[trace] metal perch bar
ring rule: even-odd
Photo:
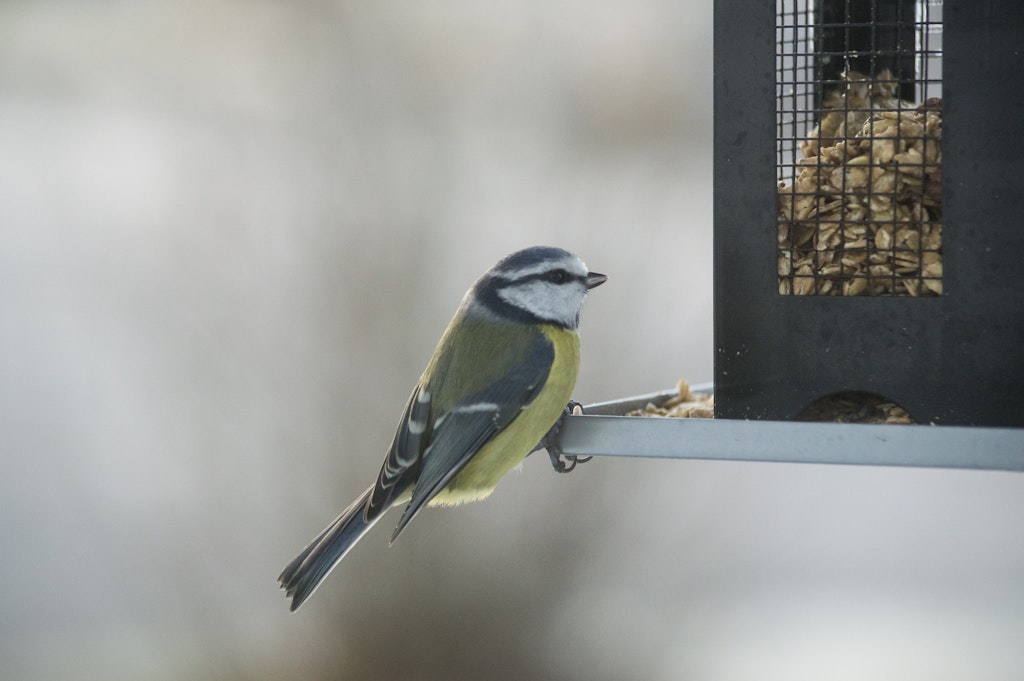
[[[653,418],[615,416],[676,395],[673,390],[584,407],[585,414],[566,417],[560,432],[560,444],[566,456],[622,456],[663,458],[917,467],[1017,471],[1024,471],[1024,429],[956,426],[890,425],[773,421],[750,421],[727,419]],[[692,392],[709,391],[711,386],[694,386]]]

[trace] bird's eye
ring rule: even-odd
[[[548,276],[549,281],[556,284],[562,284],[566,283],[569,279],[569,275],[565,270],[561,269],[557,269],[550,272]]]

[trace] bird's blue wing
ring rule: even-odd
[[[526,406],[530,404],[544,386],[554,360],[554,346],[543,334],[537,333],[524,360],[518,363],[516,368],[495,382],[469,396],[435,419],[429,440],[420,459],[419,470],[411,500],[397,526],[392,539],[396,538],[422,507],[451,481],[483,446],[512,422]]]
[[[402,417],[399,426],[375,484],[370,493],[365,507],[364,516],[367,521],[373,520],[390,507],[392,501],[415,481],[416,470],[424,450],[430,414],[431,398],[429,391],[418,385],[413,391]]]

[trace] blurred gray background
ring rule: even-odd
[[[372,480],[406,397],[466,287],[506,252],[538,242],[568,247],[611,278],[586,304],[578,398],[587,403],[711,379],[711,2],[580,1],[116,2],[4,2],[0,17],[0,677],[13,680],[482,679],[1018,679],[1024,668],[1024,477],[1006,474],[671,461],[597,459],[567,476],[554,475],[544,456],[530,460],[485,503],[427,513],[389,550],[387,528],[371,533],[299,613],[291,615],[274,579],[286,562]]]

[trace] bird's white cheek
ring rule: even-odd
[[[528,283],[503,289],[498,292],[499,297],[506,302],[545,320],[559,323],[566,326],[574,325],[585,296],[585,288],[554,284],[541,281],[534,281]]]

